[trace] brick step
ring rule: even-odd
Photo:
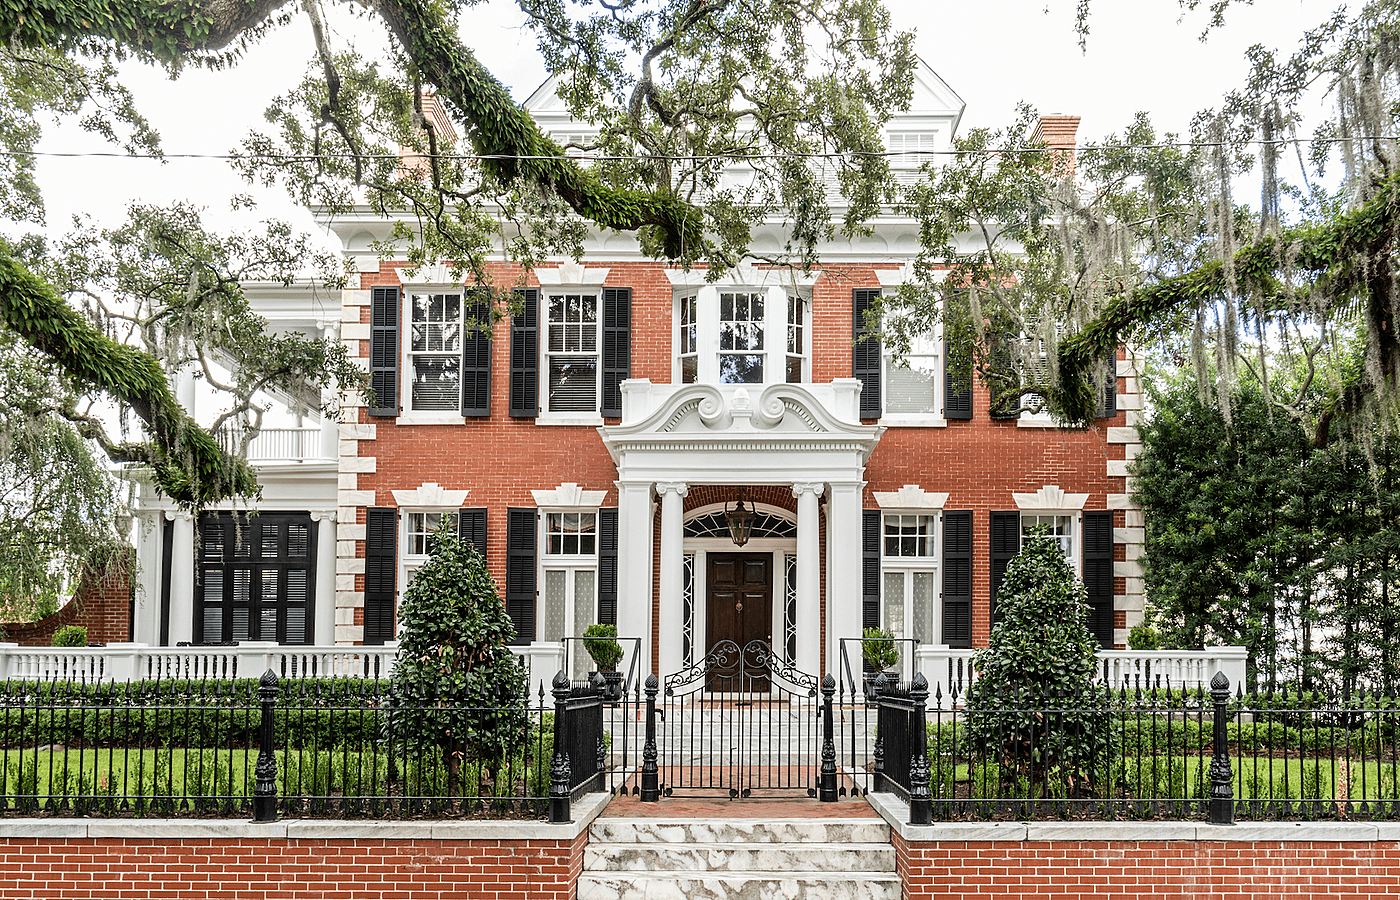
[[[699,872],[621,873],[584,872],[578,880],[578,900],[900,900],[902,887],[899,877],[892,873],[848,873],[834,877],[832,873],[802,873],[771,871],[738,874],[703,873]]]
[[[590,825],[590,842],[605,844],[665,843],[672,844],[745,844],[764,843],[871,844],[889,846],[891,829],[884,821],[877,819],[793,819],[766,821],[750,820],[724,820],[599,818]]]
[[[584,853],[584,870],[590,872],[614,871],[647,872],[748,872],[771,871],[794,873],[893,873],[895,869],[894,849],[887,844],[821,843],[804,841],[779,843],[595,844],[587,846]]]

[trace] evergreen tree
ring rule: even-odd
[[[408,759],[440,759],[446,774],[448,795],[457,796],[462,788],[463,763],[479,763],[481,780],[480,794],[489,795],[503,759],[527,747],[526,672],[508,646],[517,634],[479,551],[444,528],[429,539],[430,556],[405,593],[399,611],[400,645],[390,686],[389,739],[405,750]]]
[[[1072,571],[1057,542],[1042,527],[1032,531],[1019,554],[1009,563],[997,594],[998,622],[993,626],[988,647],[975,653],[974,665],[980,674],[967,693],[967,730],[972,745],[983,747],[1002,769],[1036,790],[1052,787],[1080,791],[1088,784],[1105,748],[1104,692],[1095,688],[1098,642],[1088,627],[1089,608],[1085,588]]]

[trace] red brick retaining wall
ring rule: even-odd
[[[586,831],[571,840],[298,839],[292,838],[182,839],[130,838],[13,838],[0,840],[0,898],[195,898],[236,897],[245,900],[431,898],[485,900],[572,900],[587,838]]]
[[[55,632],[64,626],[72,624],[85,626],[88,630],[88,641],[103,643],[131,641],[131,588],[126,573],[118,571],[101,580],[84,580],[72,600],[51,616],[37,622],[3,624],[6,639],[22,646],[50,646]]]
[[[896,832],[893,839],[906,900],[933,898],[1114,898],[1118,900],[1147,900],[1151,898],[1304,898],[1388,898],[1400,895],[1400,841],[970,841],[910,842]]]

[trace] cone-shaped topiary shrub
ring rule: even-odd
[[[999,620],[992,629],[988,646],[973,657],[979,676],[969,690],[966,699],[968,738],[998,767],[1002,790],[1020,796],[1084,794],[1102,764],[1107,745],[1106,696],[1096,682],[1098,642],[1087,626],[1089,610],[1084,586],[1072,571],[1057,542],[1045,532],[1032,531],[1019,555],[1010,562],[996,596]]]
[[[391,681],[386,738],[410,760],[441,765],[449,796],[457,796],[467,773],[479,779],[475,793],[492,796],[501,762],[512,754],[522,752],[527,743],[526,674],[508,646],[517,634],[479,551],[445,529],[430,537],[430,557],[405,593],[399,609],[400,644]]]

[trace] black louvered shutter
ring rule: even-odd
[[[467,321],[476,323],[472,328],[463,330],[461,373],[462,386],[461,413],[464,417],[486,417],[490,415],[491,370],[492,354],[492,306],[490,296],[477,293],[469,293],[465,299]]]
[[[1087,592],[1090,609],[1088,626],[1098,639],[1103,649],[1112,649],[1114,644],[1113,537],[1113,513],[1109,511],[1092,511],[1083,513],[1083,581]]]
[[[618,510],[614,508],[603,508],[598,511],[599,553],[599,567],[597,584],[598,596],[598,623],[617,625],[618,563]]]
[[[538,289],[525,289],[517,295],[522,307],[519,314],[512,316],[510,336],[510,391],[509,416],[517,418],[537,418],[539,410],[539,315],[540,295]]]
[[[973,511],[945,511],[943,517],[942,643],[954,648],[971,647],[972,557]]]
[[[603,288],[602,333],[601,417],[620,418],[622,414],[621,382],[630,378],[630,348],[631,288]]]
[[[394,638],[395,612],[397,525],[397,510],[393,508],[372,508],[366,510],[366,549],[365,564],[364,629],[363,644],[368,645],[381,645]]]
[[[996,596],[1008,564],[1020,551],[1020,512],[990,512],[991,531],[990,536],[990,599],[991,621],[993,625],[998,619],[996,607]]]
[[[368,415],[378,417],[396,417],[399,413],[399,383],[400,349],[399,341],[400,289],[396,287],[373,287],[371,292],[370,382],[375,398],[375,405],[367,410]]]
[[[459,540],[473,545],[484,558],[487,553],[487,508],[465,508],[460,510],[458,522]]]
[[[536,580],[536,510],[532,508],[512,508],[507,510],[507,567],[506,604],[507,612],[517,629],[515,644],[530,644],[535,636]]]
[[[1099,387],[1097,393],[1097,405],[1095,418],[1111,418],[1117,414],[1116,399],[1117,378],[1116,353],[1112,353],[1107,358],[1103,383]]]
[[[862,609],[862,628],[880,628],[881,562],[881,541],[882,515],[879,510],[863,510],[862,549],[863,572]],[[840,637],[859,637],[843,635]]]
[[[973,418],[973,375],[971,362],[969,358],[966,372],[959,377],[953,373],[949,346],[945,341],[944,350],[945,401],[944,408],[944,418],[952,420],[969,420]]]
[[[881,295],[879,289],[854,289],[853,294],[853,335],[857,340],[853,347],[853,376],[862,382],[860,401],[860,415],[862,419],[875,419],[880,417],[882,412],[881,378],[881,354],[882,345],[877,330],[870,328],[866,320],[866,312]]]

